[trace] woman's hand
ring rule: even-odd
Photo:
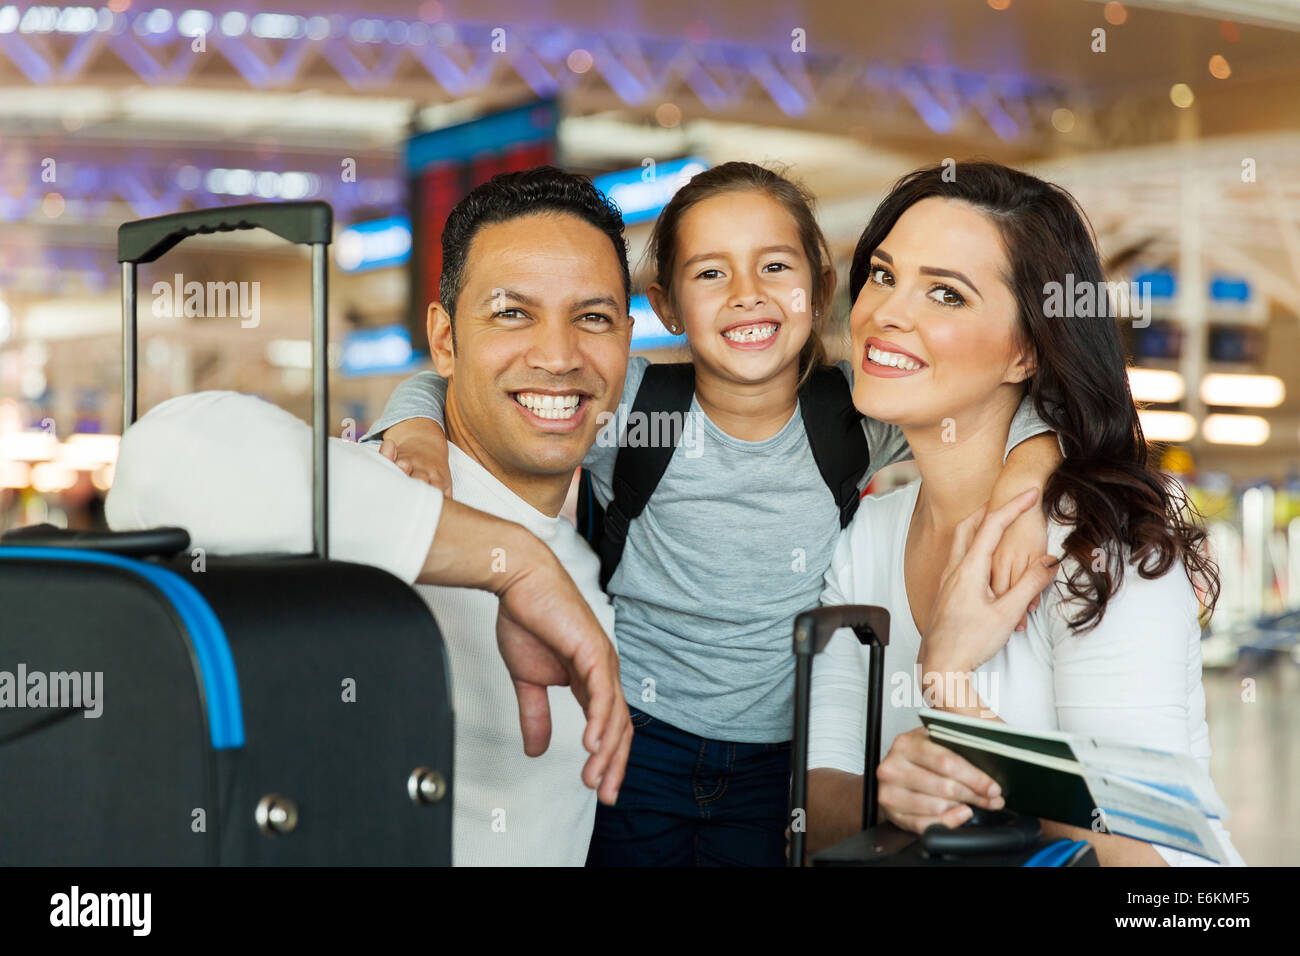
[[[971,817],[970,804],[994,810],[1003,808],[1004,803],[999,786],[993,779],[956,753],[930,740],[924,727],[897,736],[888,753],[877,768],[879,806],[888,820],[903,829],[919,834],[935,822],[954,829]]]
[[[998,598],[989,583],[994,550],[1010,524],[1037,501],[1038,491],[1032,488],[991,513],[982,508],[958,524],[954,532],[949,562],[943,573],[919,656],[923,674],[971,673],[999,652],[1031,601],[1052,581],[1058,561],[1045,554],[1030,562],[1007,592]]]
[[[447,497],[452,497],[452,485],[448,460],[448,443],[443,429],[430,419],[412,418],[401,422],[385,430],[380,453],[394,462],[408,475],[438,488]]]

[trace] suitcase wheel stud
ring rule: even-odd
[[[264,835],[271,836],[288,833],[294,830],[298,821],[298,810],[294,801],[287,797],[272,793],[261,798],[256,806],[255,817],[258,828]]]
[[[413,803],[418,806],[428,805],[441,800],[447,794],[447,785],[443,776],[438,772],[426,767],[417,767],[408,778],[407,787],[408,794]]]

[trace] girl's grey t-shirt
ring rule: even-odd
[[[816,465],[798,407],[778,434],[756,443],[734,438],[715,426],[693,398],[689,415],[676,432],[677,445],[669,466],[642,514],[630,523],[622,559],[607,588],[615,609],[622,684],[629,706],[697,736],[739,742],[788,742],[792,733],[794,659],[791,646],[794,617],[818,605],[823,582],[840,530],[837,506]],[[607,507],[620,435],[633,434],[638,422],[629,419],[648,360],[631,358],[619,408],[599,434],[585,461],[598,502]],[[364,440],[372,440],[390,426],[413,417],[428,417],[442,423],[446,383],[433,372],[422,372],[400,384]],[[898,427],[863,418],[871,458],[864,485],[876,470],[911,455]],[[1048,429],[1025,400],[1014,418],[1006,449]],[[852,366],[843,361],[838,365],[852,383]]]

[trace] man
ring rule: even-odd
[[[428,308],[428,332],[435,365],[448,380],[447,432],[458,502],[407,476],[371,449],[331,440],[331,556],[377,564],[414,581],[439,621],[451,658],[456,729],[453,858],[454,864],[579,865],[585,860],[597,799],[613,804],[631,743],[631,726],[621,693],[613,644],[613,610],[598,584],[598,560],[567,522],[558,517],[575,469],[594,440],[601,412],[613,410],[621,394],[630,341],[629,280],[621,216],[585,179],[546,167],[497,177],[472,192],[453,210],[444,232],[440,300]],[[161,404],[125,434],[107,512],[114,529],[176,524],[189,528],[195,543],[212,551],[307,550],[309,431],[298,419],[255,399],[230,393],[201,393]],[[512,683],[523,736],[523,753],[510,716]],[[573,696],[546,688],[571,683]]]

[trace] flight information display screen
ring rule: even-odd
[[[472,121],[414,135],[406,144],[406,167],[409,180],[412,235],[408,321],[413,349],[427,353],[426,315],[429,303],[437,299],[442,263],[441,235],[450,211],[470,190],[498,174],[557,162],[558,103],[551,98],[481,117]]]

